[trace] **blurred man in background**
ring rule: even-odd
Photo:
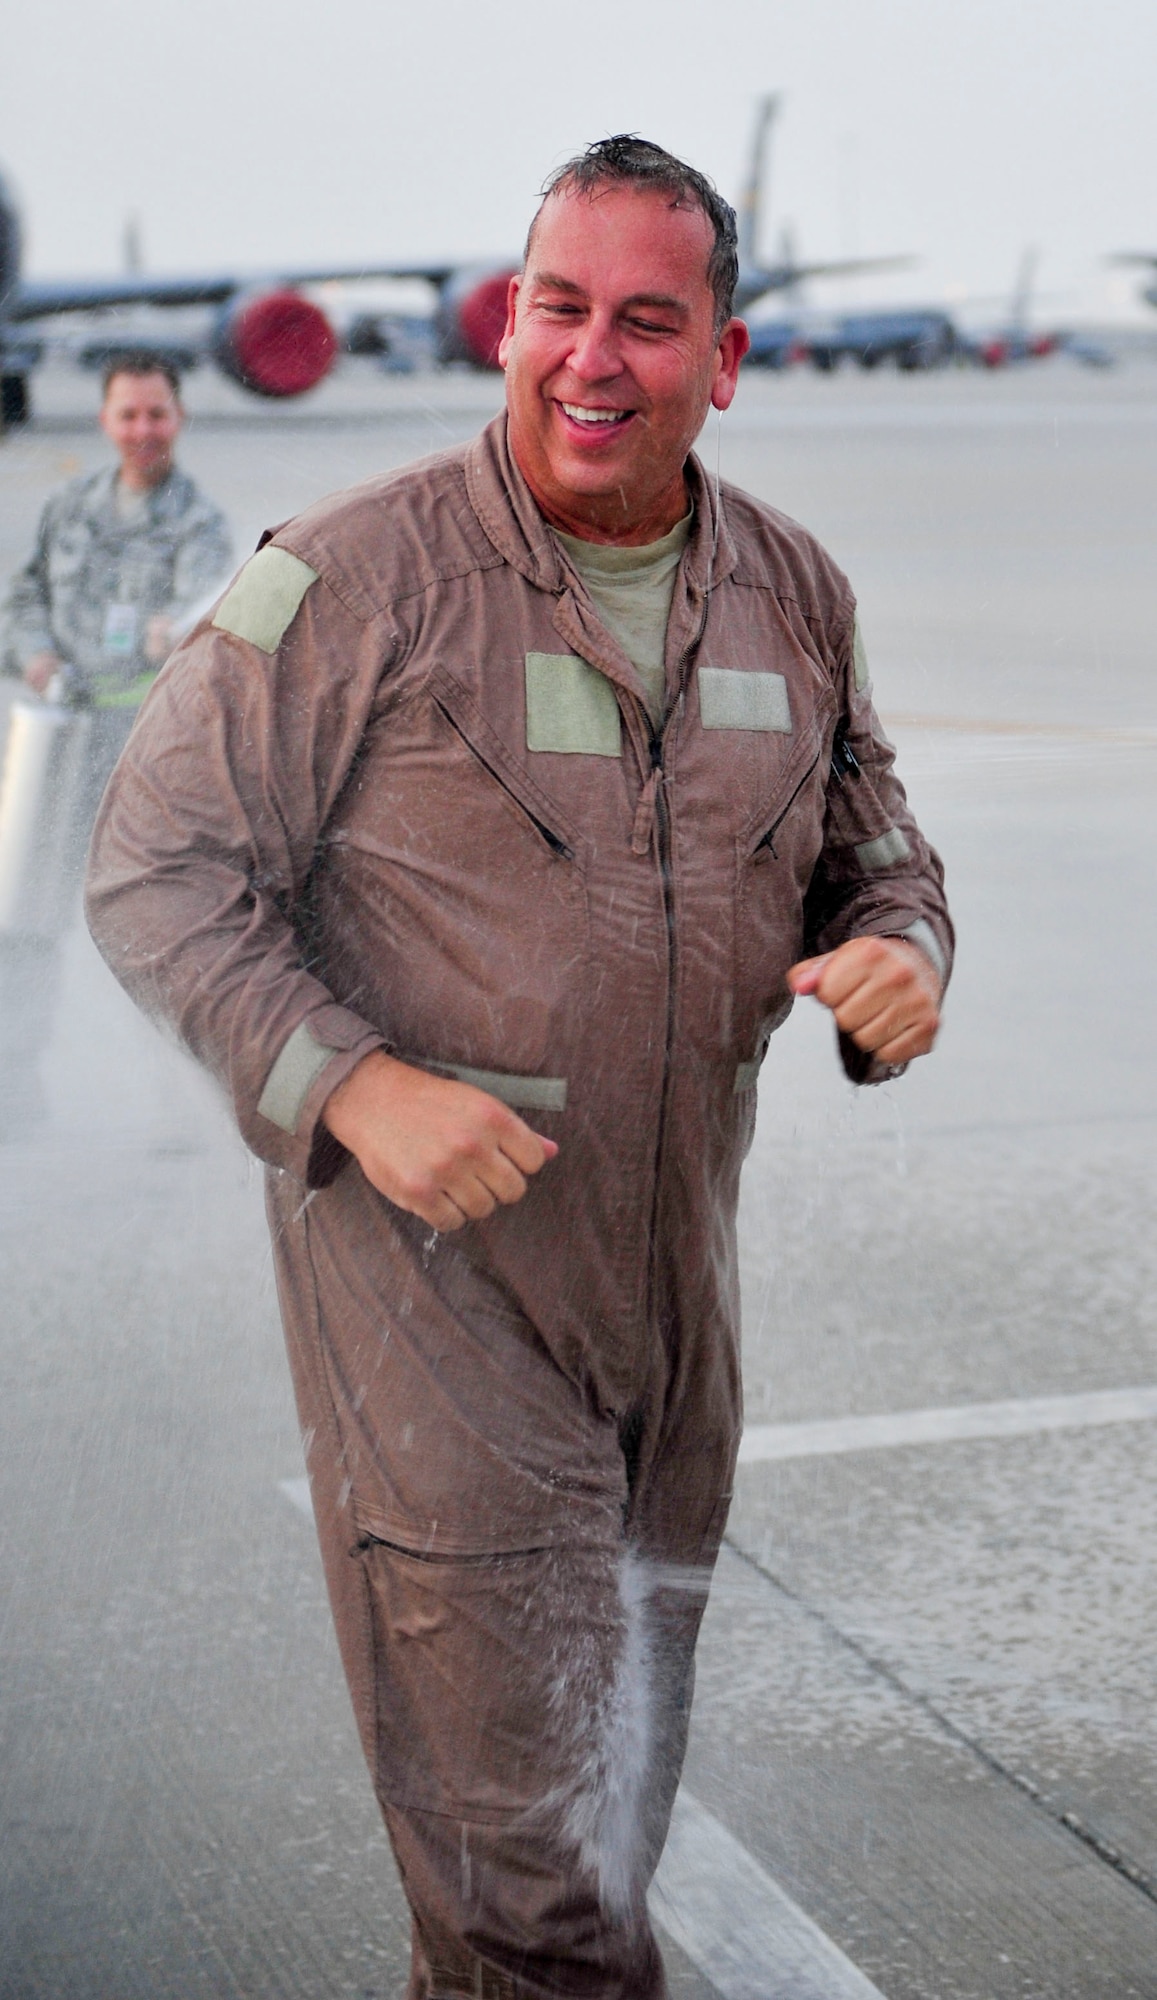
[[[117,454],[117,465],[73,480],[50,499],[41,514],[33,554],[12,580],[0,618],[0,653],[6,673],[19,676],[30,695],[48,701],[18,701],[12,710],[0,773],[0,1137],[21,1135],[44,1109],[37,1064],[50,1034],[60,970],[60,939],[73,914],[87,841],[102,791],[165,655],[231,567],[230,535],[223,514],[175,464],[174,452],[184,421],[176,371],[150,353],[126,353],[110,361],[104,379],[100,426]]]
[[[43,696],[58,679],[63,698],[72,705],[133,710],[138,707],[188,614],[198,607],[231,566],[231,544],[224,515],[175,464],[175,447],[184,422],[178,377],[171,366],[146,353],[118,356],[106,369],[99,424],[118,455],[117,466],[75,479],[49,500],[42,514],[32,555],[11,582],[3,613],[5,666]]]

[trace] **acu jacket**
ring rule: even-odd
[[[667,722],[655,738],[633,667],[604,627],[519,475],[499,418],[472,443],[322,502],[275,533],[160,675],[106,797],[90,867],[89,918],[106,959],[142,1006],[168,1020],[229,1090],[245,1140],[270,1165],[282,1295],[306,1428],[323,1428],[346,1471],[342,1494],[367,1532],[436,1550],[517,1548],[555,1533],[560,1495],[570,1521],[607,1504],[584,1437],[556,1417],[562,1383],[611,1442],[646,1408],[648,1451],[671,1441],[681,1410],[713,1495],[726,1491],[739,1421],[735,1215],[740,1167],[753,1133],[757,1073],[771,1033],[791,1008],[784,972],[799,957],[865,933],[909,935],[946,973],[952,946],[938,862],[914,823],[873,710],[849,584],[807,532],[688,461],[694,524],[676,583],[666,645]],[[326,1096],[374,1046],[494,1092],[561,1147],[521,1202],[444,1240],[376,1194],[319,1121]],[[468,1518],[459,1502],[463,1466],[475,1468]],[[685,1553],[707,1532],[698,1508]]]

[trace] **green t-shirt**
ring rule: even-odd
[[[581,577],[601,617],[640,676],[653,726],[661,727],[665,710],[665,678],[664,663],[666,632],[678,566],[690,532],[693,509],[659,541],[630,548],[593,543],[555,529],[557,537]]]

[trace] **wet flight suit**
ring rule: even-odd
[[[667,1990],[641,1897],[661,1845],[682,1756],[695,1636],[727,1508],[740,1425],[735,1210],[762,1053],[791,1004],[784,972],[797,957],[863,933],[910,933],[943,970],[951,948],[939,867],[909,813],[873,715],[847,582],[807,534],[768,508],[687,466],[695,515],[667,626],[668,720],[655,740],[632,666],[607,632],[511,461],[501,418],[471,444],[319,504],[276,534],[163,672],[105,799],[90,878],[90,921],[113,970],[227,1082],[245,1138],[266,1161],[279,1285],[332,1604],[358,1720],[415,1918],[411,1995],[655,1997]],[[561,1147],[518,1204],[444,1238],[376,1193],[318,1119],[327,1095],[374,1046],[497,1094]]]

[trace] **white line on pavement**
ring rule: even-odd
[[[874,2000],[882,2000],[878,1990],[780,1887],[728,1829],[683,1788],[678,1794],[666,1847],[648,1899],[652,1917],[697,1966],[722,2000]]]
[[[1015,1399],[1008,1401],[746,1427],[739,1450],[740,1465],[922,1444],[1031,1435],[1046,1432],[1153,1420],[1157,1415],[1157,1387],[1149,1386],[1051,1397]],[[282,1479],[278,1485],[289,1501],[308,1517],[313,1518],[307,1478]]]
[[[920,1444],[1030,1435],[1046,1432],[1157,1419],[1157,1386],[1069,1395],[783,1424],[751,1426],[743,1432],[738,1461],[746,1464]]]
[[[667,1845],[649,1896],[652,1917],[702,1972],[722,2000],[871,2000],[880,1994],[722,1824],[681,1787],[677,1798]],[[279,1490],[300,1513],[313,1518],[308,1478],[280,1479]]]
[[[1157,417],[1153,404],[1118,403],[1063,406],[1034,402],[1011,405],[947,401],[917,405],[897,404],[838,404],[772,408],[745,407],[734,417],[732,435],[825,430],[829,431],[936,430],[996,430],[1037,425],[1054,427],[1056,436],[1071,428],[1120,427],[1135,430],[1152,423]]]
[[[1140,727],[1099,728],[1060,722],[1035,722],[938,714],[898,713],[889,710],[881,719],[887,728],[982,737],[1003,737],[1039,742],[1067,742],[1077,745],[1106,745],[1149,748],[1157,746],[1157,731]]]

